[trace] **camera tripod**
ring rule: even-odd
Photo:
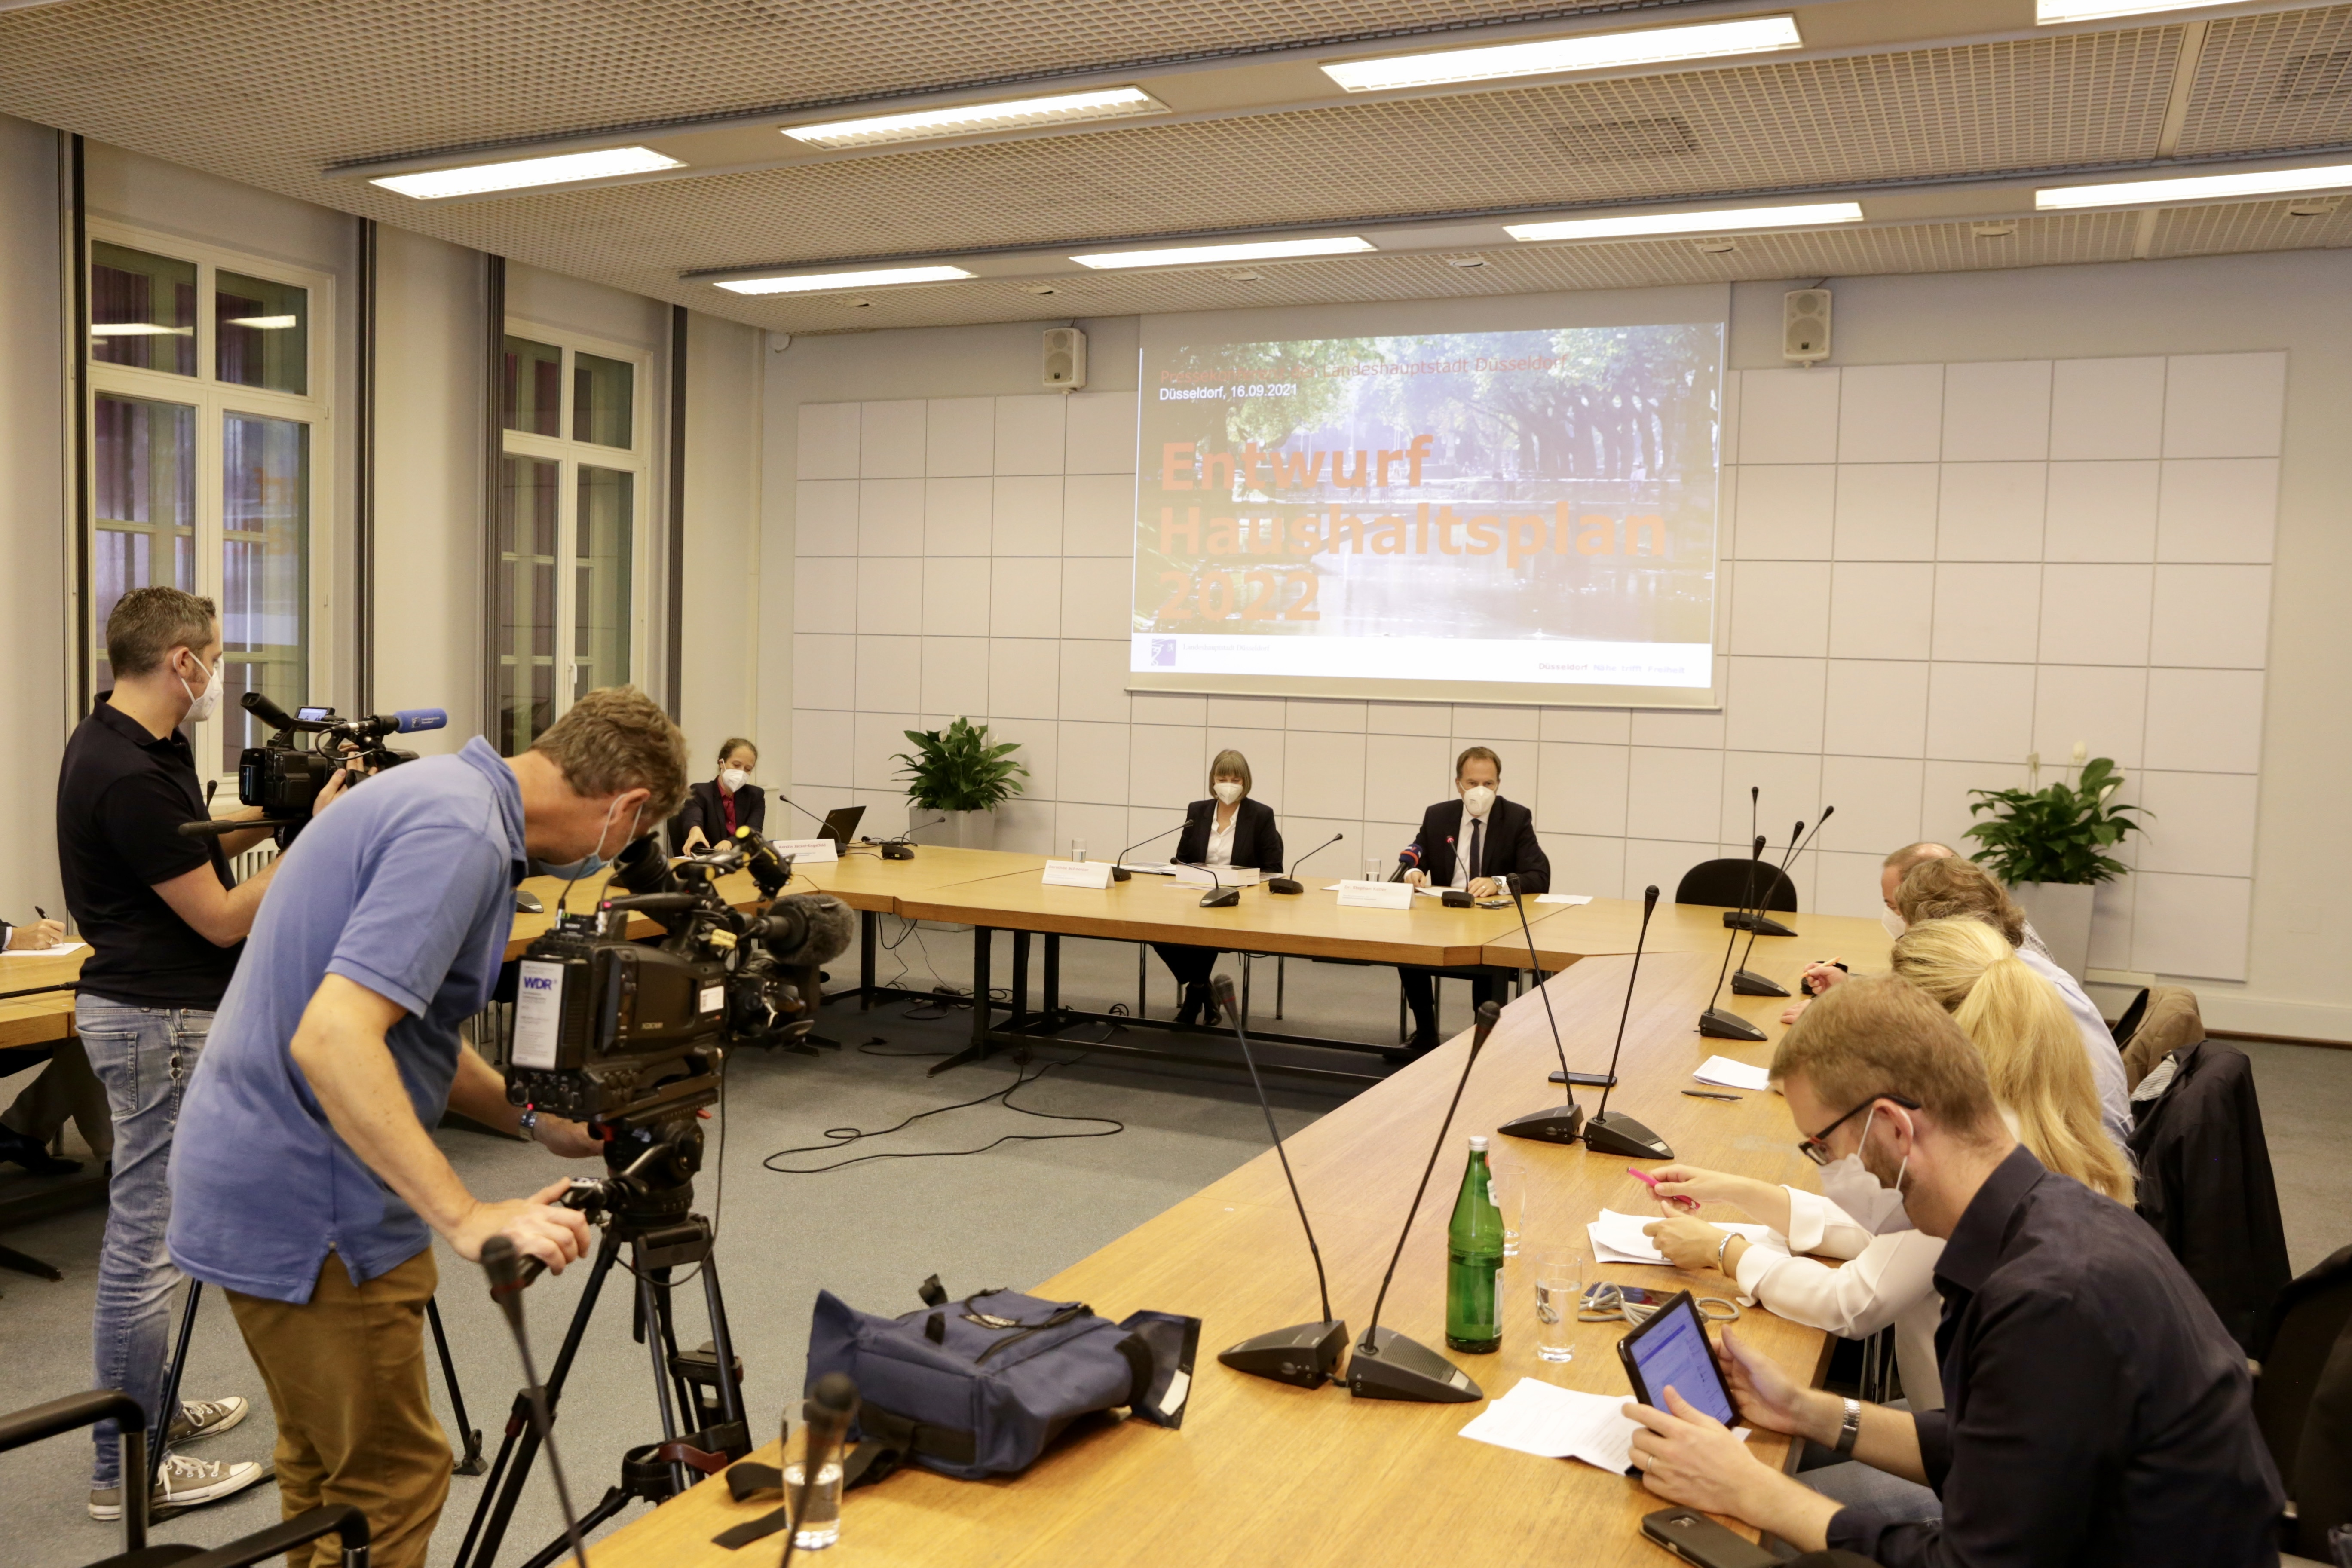
[[[684,1117],[648,1128],[619,1123],[605,1153],[611,1177],[578,1183],[567,1205],[606,1218],[595,1260],[543,1390],[550,1422],[604,1286],[626,1244],[634,1255],[626,1268],[637,1282],[633,1321],[635,1338],[649,1347],[663,1441],[633,1448],[624,1456],[621,1479],[577,1523],[583,1537],[635,1500],[660,1503],[751,1450],[741,1399],[741,1367],[734,1355],[712,1250],[715,1237],[709,1220],[691,1212],[691,1176],[699,1166],[701,1133],[689,1108]],[[518,1393],[483,1490],[456,1559],[455,1568],[488,1568],[500,1546],[541,1441],[531,1419],[531,1390]],[[676,1331],[670,1273],[680,1266],[699,1266],[712,1340],[698,1351],[681,1352]],[[524,1568],[549,1568],[570,1552],[568,1536],[561,1534],[529,1560]],[[681,1433],[681,1415],[694,1424]]]

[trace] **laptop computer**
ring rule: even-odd
[[[834,839],[837,851],[845,851],[853,842],[856,831],[866,808],[863,805],[832,809],[826,814],[819,831],[818,837]]]

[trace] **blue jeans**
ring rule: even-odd
[[[93,1333],[95,1385],[131,1394],[147,1413],[152,1455],[160,1447],[166,1427],[159,1408],[166,1375],[172,1289],[181,1277],[166,1253],[166,1234],[170,1215],[168,1168],[181,1101],[215,1015],[210,1010],[153,1008],[110,1001],[83,992],[76,1000],[76,1026],[92,1068],[106,1090],[115,1137],[107,1221],[100,1261]],[[94,1490],[113,1488],[121,1481],[118,1423],[107,1420],[95,1428]]]

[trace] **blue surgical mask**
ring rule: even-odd
[[[595,845],[589,854],[572,862],[559,864],[534,862],[531,870],[532,875],[551,877],[570,882],[592,876],[609,863],[601,851],[611,824],[614,809],[617,805],[617,798],[608,809]],[[629,838],[634,840],[637,823],[643,814],[641,805],[633,822]]]

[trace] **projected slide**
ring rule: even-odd
[[[1142,343],[1131,686],[1140,689],[1557,702],[1703,703],[1711,700],[1722,321],[1250,342],[1204,329],[1191,342],[1181,317],[1152,319]]]

